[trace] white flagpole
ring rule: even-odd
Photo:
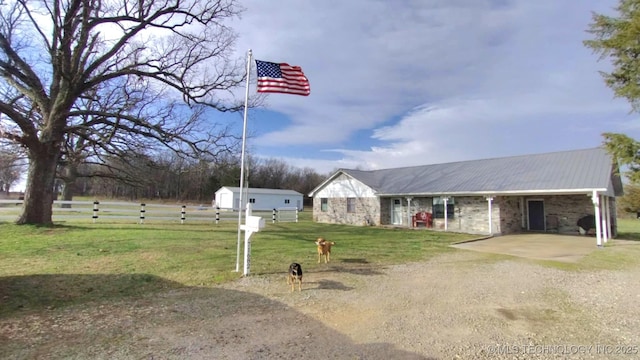
[[[237,252],[236,267],[235,271],[239,273],[240,267],[240,259],[241,237],[241,229],[243,209],[243,197],[244,175],[245,141],[246,143],[247,115],[248,110],[249,88],[251,68],[252,50],[248,49],[247,66],[247,73],[245,99],[242,142],[241,159],[240,186],[239,197],[237,243]]]

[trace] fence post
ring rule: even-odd
[[[216,214],[215,223],[218,224],[219,222],[220,209],[217,205],[216,208]]]
[[[181,216],[181,224],[184,224],[185,219],[185,215],[186,211],[185,212],[186,206],[184,205],[182,205]]]
[[[142,224],[144,223],[145,215],[145,203],[141,203],[140,218],[140,224]]]
[[[298,220],[299,212],[298,208],[296,208],[295,217],[295,221],[297,224]]]
[[[272,218],[272,223],[275,223],[276,222],[276,218],[277,210],[276,208],[273,209]]]
[[[96,223],[96,221],[98,218],[98,209],[99,201],[94,201],[93,204],[93,214],[92,219],[93,217],[93,223]]]

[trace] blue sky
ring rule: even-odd
[[[593,12],[613,14],[617,0],[494,0],[314,1],[280,0],[276,3],[259,0],[246,0],[241,3],[246,9],[241,19],[230,24],[238,32],[237,57],[243,57],[250,48],[256,59],[301,66],[311,83],[311,95],[307,97],[278,94],[267,95],[265,108],[249,111],[247,147],[254,156],[279,158],[296,167],[311,167],[324,174],[338,168],[377,169],[596,147],[602,144],[602,132],[620,132],[640,140],[640,120],[624,99],[615,99],[597,71],[610,69],[608,61],[602,61],[581,43],[590,37],[586,32]],[[255,94],[255,82],[249,91]]]

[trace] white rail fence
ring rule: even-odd
[[[281,208],[275,209],[273,211],[274,218],[273,222],[298,222],[299,216],[298,212],[298,208],[294,207],[285,207]]]
[[[221,221],[238,221],[238,216],[237,212],[202,205],[196,206],[125,202],[93,201],[57,201],[53,205],[53,220],[58,221],[66,219],[91,219],[94,223],[111,219],[131,219],[142,224],[146,221],[178,221],[182,224],[191,221],[210,221],[217,224]],[[19,216],[24,200],[0,200],[0,221],[13,221]],[[271,211],[253,211],[267,219],[270,213],[274,222],[278,219],[279,210],[275,209]],[[288,218],[292,216],[287,208]],[[297,211],[295,218],[297,222]]]
[[[128,202],[96,201],[69,201],[55,200],[53,204],[53,221],[73,219],[78,220],[86,219],[95,222],[103,222],[111,220],[133,220],[142,224],[146,221],[178,221],[182,224],[192,221],[210,221],[217,224],[222,221],[238,221],[238,213],[233,211],[220,209],[202,205],[174,205]],[[17,219],[22,209],[23,200],[0,200],[0,221],[12,221]],[[253,211],[267,219],[271,216],[275,220],[275,212],[267,211]]]

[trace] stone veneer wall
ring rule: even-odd
[[[487,214],[488,207],[486,198],[481,197],[455,197],[454,214],[454,218],[448,218],[447,227],[447,231],[486,234],[489,230]],[[401,198],[402,204],[402,217],[404,226],[409,226],[406,224],[409,214],[414,214],[421,211],[432,212],[432,203],[433,201],[431,197],[412,197],[410,211],[407,211],[407,203],[406,198]],[[391,208],[392,200],[399,197],[394,198],[381,198],[379,207],[380,215],[379,219],[381,225],[391,225]],[[493,220],[492,224],[494,234],[500,230],[499,208],[494,202],[492,211],[493,215]],[[444,230],[444,219],[434,219],[433,230]]]
[[[591,197],[586,195],[557,195],[521,197],[517,196],[497,196],[492,199],[492,234],[507,234],[527,231],[527,199],[542,200],[546,216],[553,215],[557,216],[559,221],[558,233],[571,234],[578,234],[577,222],[579,218],[589,214],[594,214],[594,210]],[[485,234],[489,232],[488,219],[487,215],[488,205],[485,197],[456,197],[456,214],[459,218],[449,222],[447,230],[469,233]],[[610,198],[610,209],[614,235],[616,232],[615,198]],[[437,220],[434,228],[439,229],[442,227]]]
[[[527,231],[527,199],[544,201],[545,216],[553,215],[558,217],[559,223],[559,233],[570,234],[578,234],[577,221],[583,216],[594,213],[591,197],[586,195],[551,195],[547,196],[494,196],[492,203],[492,234],[506,234]],[[358,225],[391,225],[391,202],[393,198],[356,198],[356,213],[347,213],[347,198],[328,198],[328,211],[320,212],[320,198],[313,198],[313,208],[314,220],[318,222],[335,223]],[[467,196],[465,197],[455,197],[454,217],[448,219],[447,230],[475,234],[489,234],[488,214],[488,202],[484,196]],[[409,215],[421,211],[432,212],[432,197],[412,197],[411,208],[408,212],[406,198],[401,198],[402,204],[402,217],[404,226],[411,226],[406,223]],[[610,198],[610,209],[613,225],[613,233],[616,234],[616,207],[615,198]],[[434,219],[434,230],[444,230],[444,219]]]
[[[391,219],[392,221],[391,212],[393,199],[401,199],[402,211],[401,215],[402,217],[402,226],[408,226],[412,225],[407,223],[410,215],[414,215],[415,213],[424,211],[427,212],[432,212],[432,197],[412,197],[410,208],[411,209],[407,210],[407,201],[406,197],[397,197],[389,198],[385,197],[380,199],[380,219],[381,225],[391,225]]]
[[[497,206],[499,210],[499,234],[505,234],[522,232],[523,228],[523,215],[521,207],[521,197],[513,196],[507,197],[506,195],[501,197],[494,197],[494,202],[493,206]]]
[[[484,197],[455,197],[454,213],[453,218],[447,218],[447,231],[473,233],[483,234],[488,233],[489,228],[488,223],[487,212],[488,208],[487,201]],[[412,197],[411,204],[411,209],[407,213],[406,198],[402,198],[403,212],[402,211],[403,220],[408,218],[408,214],[412,215],[421,211],[432,212],[432,197]],[[392,198],[383,198],[381,201],[381,223],[386,225],[390,223],[391,217],[391,204]],[[494,202],[493,211],[493,229],[495,233],[499,229],[500,223],[498,219],[499,209]],[[445,218],[440,219],[433,219],[433,229],[443,231],[445,227]]]
[[[377,198],[355,198],[356,202],[356,208],[354,213],[347,213],[347,198],[328,198],[328,204],[326,213],[321,211],[321,202],[320,198],[313,198],[313,209],[314,221],[319,222],[358,225],[380,225],[380,203]]]
[[[545,215],[550,215],[557,216],[559,221],[559,228],[557,232],[567,234],[578,234],[577,220],[586,215],[594,215],[594,206],[591,200],[591,195],[584,195],[564,195],[542,196],[534,196],[525,198],[525,204],[527,199],[544,200],[544,205]],[[615,199],[610,199],[611,215],[613,224],[616,224]]]
[[[391,199],[389,198],[381,198],[379,199],[380,207],[380,225],[389,225],[391,221]]]
[[[406,216],[404,218],[408,219],[409,214],[412,216],[419,212],[426,212],[433,213],[432,209],[433,199],[432,197],[413,197],[411,201],[411,207],[409,212],[402,215]],[[404,200],[406,206],[406,199],[402,199]],[[413,224],[409,224],[410,227]]]
[[[455,208],[454,212],[455,216],[453,220],[449,220],[448,227],[448,231],[456,231],[475,234],[486,234],[489,232],[488,217],[488,202],[483,196],[468,196],[464,197],[455,197]],[[498,207],[493,204],[492,213],[492,222],[493,232],[495,233],[499,224],[498,217],[499,211]],[[438,224],[436,229],[444,228]]]
[[[594,210],[590,195],[550,195],[546,196],[497,196],[493,198],[492,207],[492,234],[506,234],[523,232],[528,230],[527,199],[542,200],[544,204],[545,217],[551,215],[557,216],[559,221],[558,232],[565,234],[578,234],[577,222],[579,218],[589,214],[594,214]],[[460,214],[458,222],[460,222],[459,231],[469,233],[479,233],[483,234],[489,232],[487,213],[488,207],[486,197],[456,197],[456,206],[459,210]],[[610,199],[610,210],[615,235],[616,214],[615,209],[615,199]],[[450,221],[449,228],[452,232],[455,228]]]

